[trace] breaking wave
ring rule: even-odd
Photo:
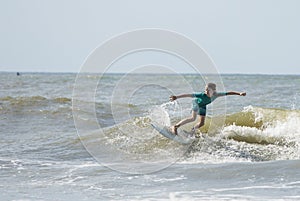
[[[145,160],[155,160],[158,158],[177,157],[184,152],[182,162],[203,163],[215,163],[233,161],[245,161],[249,162],[254,161],[287,160],[300,159],[300,152],[299,148],[300,142],[300,111],[293,110],[273,109],[248,106],[242,111],[232,114],[214,117],[217,119],[225,119],[223,125],[217,125],[219,129],[209,129],[212,119],[208,118],[205,126],[201,129],[201,133],[198,133],[199,137],[189,146],[181,145],[162,136],[151,127],[151,122],[162,122],[166,125],[170,124],[169,110],[168,112],[165,107],[154,108],[148,115],[141,117],[136,117],[119,124],[103,129],[104,136],[100,141],[134,157],[141,157]],[[99,134],[95,133],[93,135],[83,138],[82,141],[94,141],[95,138],[99,138]],[[181,129],[189,129],[190,125]]]

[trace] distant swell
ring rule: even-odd
[[[71,99],[70,98],[62,97],[52,98],[48,98],[41,96],[20,97],[15,97],[8,96],[0,98],[0,102],[7,102],[14,105],[26,105],[35,104],[52,102],[55,103],[70,103],[71,101]]]
[[[53,115],[66,115],[70,116],[71,108],[71,99],[66,97],[60,97],[48,98],[41,96],[33,96],[25,97],[27,96],[19,97],[15,97],[7,96],[5,97],[1,97],[0,100],[0,113],[5,114],[10,114],[14,115],[18,114],[27,115],[35,115],[39,114],[44,115],[52,114]]]

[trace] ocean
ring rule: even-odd
[[[185,98],[169,103],[169,96],[173,94],[188,93],[204,90],[206,80],[214,81],[214,75],[200,75],[136,74],[129,75],[121,74],[109,74],[102,76],[95,74],[83,74],[77,77],[76,73],[22,73],[18,77],[16,73],[0,72],[0,200],[50,200],[89,200],[181,200],[300,200],[300,75],[256,75],[230,74],[220,75],[222,82],[217,81],[217,91],[247,91],[246,97],[234,96],[221,97],[207,107],[207,118],[205,126],[198,132],[199,138],[189,145],[181,145],[162,136],[150,126],[154,122],[168,126],[190,115],[192,98]],[[184,130],[192,129],[193,123],[179,129]]]

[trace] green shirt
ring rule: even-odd
[[[199,93],[193,93],[192,96],[197,99],[196,100],[199,106],[200,107],[207,106],[205,105],[209,104],[217,98],[221,96],[226,96],[227,94],[226,92],[222,92],[216,93],[211,97],[209,97],[204,93],[206,92],[201,92]]]

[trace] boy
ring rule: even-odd
[[[212,83],[208,83],[205,88],[205,92],[189,94],[184,94],[176,96],[174,95],[170,96],[170,101],[173,101],[177,99],[182,98],[188,97],[195,98],[192,103],[193,104],[192,109],[192,116],[182,120],[171,127],[171,132],[176,135],[178,134],[177,129],[181,126],[191,122],[196,121],[195,120],[198,114],[199,116],[199,122],[193,127],[192,132],[194,135],[195,129],[198,129],[204,125],[206,113],[206,106],[219,97],[229,95],[233,95],[246,96],[246,92],[234,92],[232,91],[228,92],[224,92],[218,93],[216,90],[216,84]]]

